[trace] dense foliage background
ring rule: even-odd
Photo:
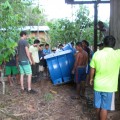
[[[38,6],[34,7],[31,4],[31,2],[23,2],[20,0],[0,0],[0,64],[4,61],[8,61],[12,53],[13,55],[14,53],[14,49],[17,45],[17,42],[19,38],[19,33],[22,27],[30,25],[41,25],[45,23],[45,18],[43,14],[42,9],[39,9]]]
[[[56,19],[48,21],[47,18],[47,17],[44,13],[44,9],[39,6],[33,6],[31,2],[31,0],[24,1],[18,0],[0,0],[0,46],[0,65],[5,59],[5,61],[10,59],[11,54],[14,54],[14,49],[17,45],[17,41],[19,40],[19,33],[22,27],[27,26],[33,26],[48,25],[50,28],[50,30],[48,34],[47,35],[49,40],[48,40],[52,47],[56,46],[60,43],[67,43],[73,41],[75,42],[78,41],[85,39],[89,41],[92,45],[93,39],[93,22],[89,17],[89,10],[84,6],[80,6],[78,10],[75,14],[74,12],[74,19],[72,20],[66,19],[68,18],[60,19]]]
[[[56,46],[59,43],[67,43],[73,41],[75,42],[80,41],[84,39],[88,40],[92,45],[93,41],[93,22],[89,17],[89,11],[86,6],[80,6],[77,12],[74,14],[75,18],[74,20],[64,19],[53,20],[47,23],[47,24],[50,28],[49,34],[51,39],[51,44],[52,46]]]

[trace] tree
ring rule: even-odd
[[[72,31],[70,31],[70,29],[74,29],[74,24],[71,24],[69,20],[65,19],[58,19],[60,20],[51,21],[53,22],[48,22],[47,24],[50,28],[49,34],[50,36],[52,46],[57,46],[59,42],[60,43],[66,43],[70,41],[70,39],[72,39],[71,35]],[[69,40],[68,38],[69,35]]]
[[[40,8],[38,7],[40,6],[34,6],[36,7],[30,6],[25,8],[27,9],[24,11],[26,11],[26,15],[28,20],[26,26],[29,26],[27,25],[32,26],[45,25],[46,21],[46,16],[44,14],[44,9]]]
[[[86,6],[80,6],[80,7],[76,13],[74,14],[75,18],[74,22],[67,19],[60,19],[49,22],[48,25],[50,28],[49,34],[51,39],[51,43],[53,47],[54,46],[58,45],[58,43],[65,43],[73,41],[77,42],[78,41],[85,39],[89,41],[91,44],[93,40],[93,22],[89,19],[88,15],[89,17],[89,11]]]
[[[94,32],[93,27],[93,21],[91,21],[91,19],[89,17],[89,13],[90,13],[87,7],[83,5],[82,6],[81,5],[75,15],[76,16],[75,23],[75,27],[78,32],[79,30],[79,33],[77,32],[78,39],[81,40],[85,39],[89,41],[90,42],[94,41],[93,40],[93,33],[94,35],[93,30]]]
[[[17,45],[17,43],[16,43],[18,39],[19,34],[17,33],[19,33],[19,29],[23,26],[24,26],[26,19],[26,17],[24,15],[25,11],[24,10],[26,5],[21,2],[21,0],[14,0],[14,3],[13,0],[6,0],[5,2],[3,1],[0,2],[0,12],[1,10],[0,17],[0,22],[1,20],[0,25],[0,64],[4,61],[8,61],[12,53],[13,55],[14,53],[14,49]]]

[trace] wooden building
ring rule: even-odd
[[[48,42],[48,44],[50,39],[49,38],[48,31],[51,29],[47,26],[26,26],[21,30],[25,30],[30,32],[29,37],[30,38],[37,38],[41,41],[44,42]]]

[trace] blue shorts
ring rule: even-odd
[[[29,62],[30,61],[21,61],[19,62],[20,74],[26,74],[27,75],[32,74],[32,71],[31,66]]]
[[[85,81],[86,79],[86,67],[78,67],[75,72],[75,79],[74,77],[75,83],[80,83],[81,81]]]
[[[89,74],[90,74],[90,64],[88,64],[86,69],[86,73]]]
[[[95,108],[100,108],[106,110],[115,110],[115,102],[114,104],[115,98],[115,93],[113,92],[102,92],[94,91],[94,104]]]

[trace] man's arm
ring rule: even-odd
[[[32,64],[32,60],[31,59],[29,50],[27,46],[26,45],[25,49],[27,56],[30,62],[30,64]]]
[[[118,58],[118,62],[120,66],[120,49],[115,50],[117,51]]]
[[[77,67],[79,58],[79,53],[77,53],[76,56],[74,66],[72,71],[73,75]]]
[[[30,57],[33,65],[35,65],[34,58],[33,60],[32,53],[30,51]]]
[[[87,51],[86,54],[86,67],[88,63],[88,56],[89,58]]]
[[[91,66],[90,73],[90,85],[93,85],[93,83],[95,72],[95,68],[92,68]]]
[[[16,66],[18,66],[18,54],[16,54]]]

